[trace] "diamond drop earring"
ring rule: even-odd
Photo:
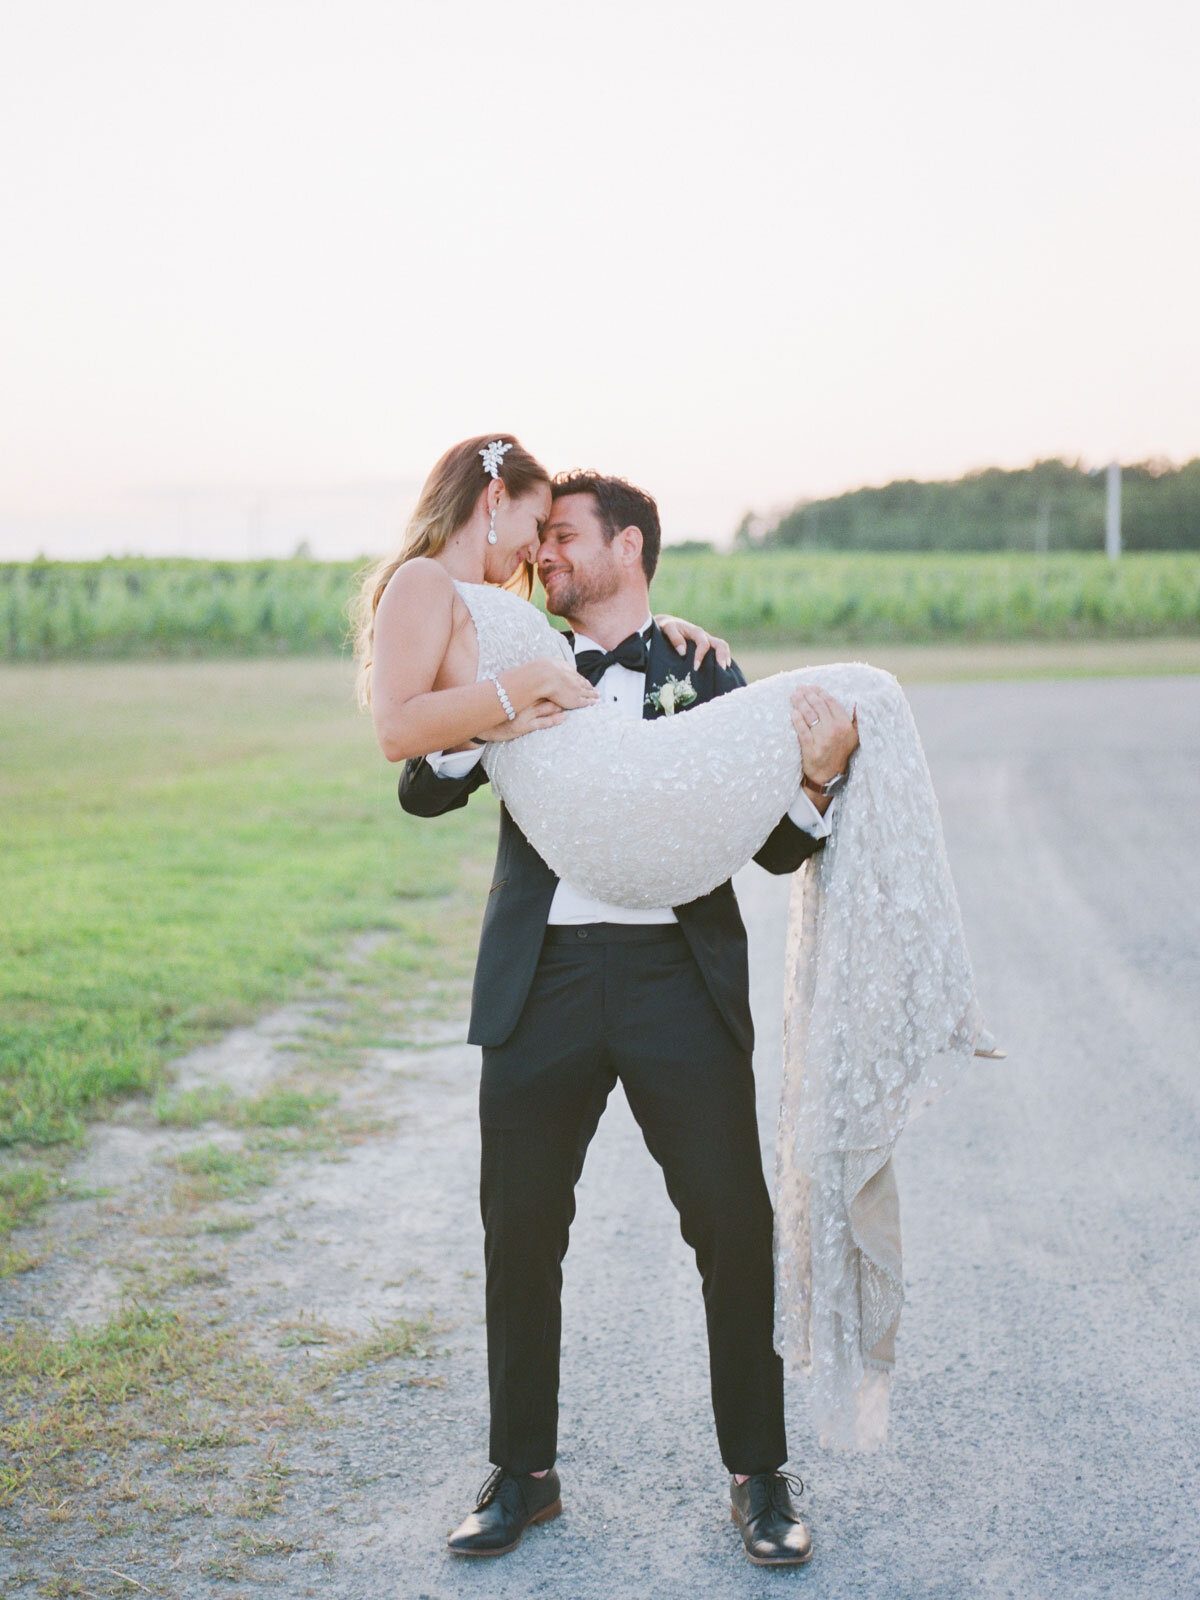
[[[490,513],[490,522],[489,531],[487,535],[487,540],[489,544],[494,545],[498,542],[498,536],[495,527],[495,508],[493,507]]]

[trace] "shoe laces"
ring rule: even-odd
[[[506,1495],[504,1503],[511,1509],[515,1509],[526,1502],[525,1494],[517,1475],[501,1467],[495,1467],[478,1491],[475,1512],[481,1511],[494,1501]]]
[[[791,1517],[793,1508],[787,1503],[788,1491],[798,1498],[804,1491],[805,1486],[803,1480],[796,1475],[781,1470],[769,1475],[765,1485],[768,1504],[776,1513]]]
[[[505,1470],[500,1467],[495,1467],[478,1491],[475,1508],[477,1512],[485,1508],[496,1497],[502,1482],[506,1475]]]

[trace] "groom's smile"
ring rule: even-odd
[[[575,586],[573,582],[573,568],[568,564],[559,562],[552,565],[539,563],[539,575],[546,597],[546,609],[551,615],[566,616],[574,609],[571,602],[575,594]]]
[[[568,564],[559,562],[552,565],[548,564],[539,565],[539,573],[544,589],[548,596],[552,593],[560,580],[570,575],[572,569]]]

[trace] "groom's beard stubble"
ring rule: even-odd
[[[553,586],[553,594],[548,589],[543,578],[543,589],[546,595],[546,609],[548,613],[564,618],[569,623],[582,617],[588,610],[613,598],[621,589],[620,571],[614,567],[609,569],[582,573],[574,571],[564,575]]]

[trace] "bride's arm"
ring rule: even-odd
[[[371,678],[371,711],[377,738],[385,757],[392,762],[449,749],[492,728],[506,713],[494,682],[487,680],[437,689],[435,685],[452,640],[455,591],[448,573],[436,561],[416,560],[402,565],[389,581],[376,611]],[[591,686],[562,661],[538,660],[505,671],[497,676],[518,716],[543,699],[567,709],[589,703],[595,696]]]

